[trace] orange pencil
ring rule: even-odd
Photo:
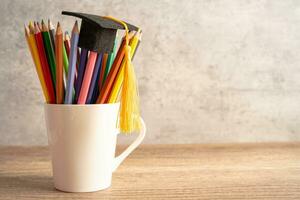
[[[64,92],[63,73],[63,36],[60,24],[58,21],[56,32],[55,41],[55,45],[56,63],[56,103],[58,104],[62,104],[64,99]]]

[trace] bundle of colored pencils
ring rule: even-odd
[[[44,21],[40,22],[30,22],[29,25],[25,25],[25,34],[27,41],[38,76],[46,102],[53,104],[93,104],[114,103],[119,101],[124,78],[125,52],[125,35],[119,43],[116,39],[112,53],[99,53],[78,47],[79,31],[79,26],[76,20],[70,37],[67,31],[64,34],[60,23],[57,23],[57,28],[55,29],[49,19],[47,25]],[[132,61],[141,39],[141,30],[129,32],[129,45],[131,48],[130,56]]]

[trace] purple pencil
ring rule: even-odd
[[[100,74],[100,70],[101,66],[100,68],[102,61],[102,54],[98,54],[97,60],[94,68],[93,74],[90,85],[88,93],[88,96],[86,102],[87,104],[91,104],[92,102],[92,100],[95,89],[97,89],[97,79],[99,72]]]
[[[79,36],[79,32],[78,25],[77,21],[76,21],[72,31],[71,44],[70,54],[69,59],[69,63],[68,78],[67,82],[65,100],[65,104],[72,104],[73,100],[72,99],[72,93],[75,77],[76,68],[77,50]]]
[[[86,64],[87,59],[88,51],[87,49],[82,48],[81,51],[79,64],[78,69],[77,79],[75,85],[75,100],[77,103],[79,95],[81,88],[82,83],[84,75]]]

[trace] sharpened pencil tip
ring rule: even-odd
[[[72,30],[73,33],[79,33],[78,25],[78,21],[76,19],[74,26]]]
[[[42,31],[44,32],[48,31],[48,29],[46,25],[42,19],[41,26],[42,24]]]
[[[39,30],[42,31],[42,27],[41,27],[39,22],[36,22],[36,24]]]
[[[50,19],[48,19],[48,29],[51,30],[55,29],[55,28]]]
[[[66,40],[70,40],[70,37],[68,31],[65,31],[65,38]]]
[[[60,30],[61,31],[60,23],[58,22],[57,21],[56,31]]]
[[[62,30],[59,22],[57,24],[56,34],[62,34]]]
[[[38,26],[38,22],[36,23],[35,21],[34,24],[34,33],[36,33],[40,32],[39,26]]]
[[[24,23],[25,35],[28,36],[29,34],[29,29],[27,25],[25,24]]]
[[[29,22],[29,27],[30,33],[34,34],[35,30],[34,29],[34,25],[32,21]]]

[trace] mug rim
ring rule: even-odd
[[[96,104],[60,104],[48,103],[44,103],[44,106],[51,107],[103,107],[112,106],[116,106],[120,104],[120,102],[116,102],[118,103],[112,103]]]

